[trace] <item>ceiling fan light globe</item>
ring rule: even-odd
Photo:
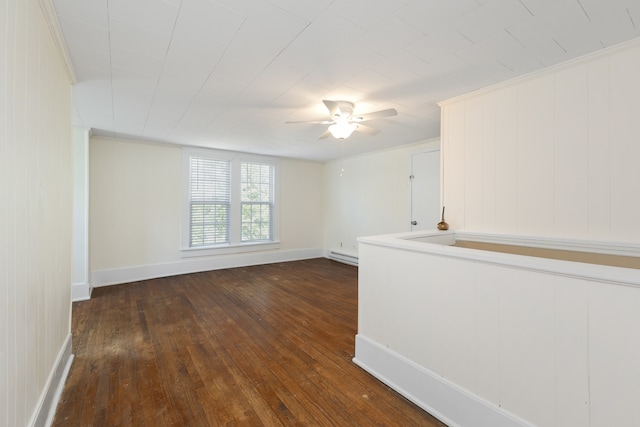
[[[349,123],[343,122],[345,123],[337,123],[329,126],[328,130],[335,138],[340,140],[348,138],[356,129],[358,125],[354,123]]]

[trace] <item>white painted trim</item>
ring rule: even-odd
[[[74,302],[90,300],[91,296],[92,288],[89,283],[74,283],[72,286],[72,302]]]
[[[175,275],[222,269],[300,260],[313,258],[324,257],[324,252],[322,248],[303,249],[267,252],[257,252],[197,258],[188,258],[175,262],[151,265],[143,265],[105,270],[101,270],[92,272],[90,281],[93,287],[106,286]]]
[[[640,255],[640,244],[627,242],[583,240],[542,236],[514,235],[507,235],[491,233],[460,230],[456,232],[456,237],[460,240],[498,244],[523,246],[559,250],[596,253],[601,254],[636,257]]]
[[[485,235],[466,231],[450,230],[448,231],[420,231],[358,238],[359,243],[427,253],[438,256],[462,259],[489,264],[561,276],[569,277],[625,286],[640,287],[640,276],[637,269],[592,264],[504,253],[450,246],[444,241],[454,239]],[[512,235],[486,234],[486,237],[493,236],[493,240],[497,242],[499,236],[513,245],[529,246],[535,243],[540,247],[554,249],[558,248],[576,250],[582,246],[584,252],[605,253],[623,253],[629,256],[640,256],[640,245],[627,243],[587,241],[568,239]],[[430,243],[431,239],[438,239],[437,243]]]
[[[78,81],[66,44],[53,4],[52,0],[39,0],[39,2],[43,15],[48,26],[55,45],[61,60],[69,78],[71,85],[76,85]]]
[[[74,357],[72,353],[72,335],[68,334],[61,348],[53,368],[48,379],[28,426],[33,427],[51,426],[57,406],[72,364]]]
[[[251,242],[232,245],[227,244],[225,245],[220,245],[216,247],[195,247],[191,248],[189,247],[181,248],[181,257],[185,258],[237,253],[268,250],[275,250],[279,249],[280,243],[279,241],[268,241],[266,242]]]
[[[84,128],[74,127],[73,131],[74,153],[73,232],[73,240],[72,301],[90,300],[91,289],[89,282],[89,138],[90,130]]]
[[[355,344],[355,355],[353,362],[432,415],[451,427],[534,427],[532,424],[464,389],[452,382],[428,370],[414,362],[358,333]]]

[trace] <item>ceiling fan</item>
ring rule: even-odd
[[[355,131],[362,132],[371,135],[377,134],[379,130],[369,126],[362,124],[362,122],[370,120],[394,116],[398,114],[396,110],[392,108],[378,111],[355,115],[353,114],[354,104],[348,101],[340,101],[322,100],[329,112],[330,119],[324,120],[285,122],[288,124],[305,123],[318,124],[326,124],[330,125],[326,131],[320,135],[318,139],[323,139],[331,135],[340,140],[346,139]]]

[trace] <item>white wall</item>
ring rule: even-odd
[[[73,127],[74,160],[73,173],[73,258],[72,281],[72,298],[73,302],[89,299],[91,291],[89,280],[88,216],[89,190],[88,186],[89,130]]]
[[[638,102],[640,98],[640,42],[635,41],[531,76],[442,103],[442,128],[444,168],[443,196],[448,221],[452,228],[480,231],[636,242],[640,240],[640,199],[636,196],[640,189],[639,145],[640,126]]]
[[[440,138],[432,140],[391,149],[337,160],[325,164],[324,247],[357,256],[358,251],[357,238],[363,236],[410,231],[410,154],[420,149],[438,148]]]
[[[322,255],[322,215],[323,209],[322,164],[281,158],[280,167],[280,198],[281,202],[280,245],[278,250],[239,255],[224,255],[190,258],[183,258],[180,249],[181,182],[182,150],[178,146],[108,138],[92,137],[90,144],[90,263],[92,274],[92,285],[103,285],[195,271],[309,257]]]
[[[0,139],[0,426],[42,425],[47,415],[48,394],[55,385],[57,368],[70,357],[71,276],[72,168],[71,89],[66,70],[61,61],[37,0],[6,0],[0,8]]]
[[[90,168],[89,189],[90,199],[90,270],[92,271],[176,261],[179,257],[180,235],[180,220],[181,150],[177,146],[130,142],[121,140],[90,137]]]

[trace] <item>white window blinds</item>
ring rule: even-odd
[[[198,256],[237,253],[279,248],[279,220],[278,191],[279,159],[271,157],[225,151],[185,147],[183,151],[183,188],[181,224],[181,246],[183,256]]]
[[[230,162],[221,160],[197,157],[190,157],[190,192],[189,196],[190,202],[190,247],[210,246],[229,243],[230,217]]]

